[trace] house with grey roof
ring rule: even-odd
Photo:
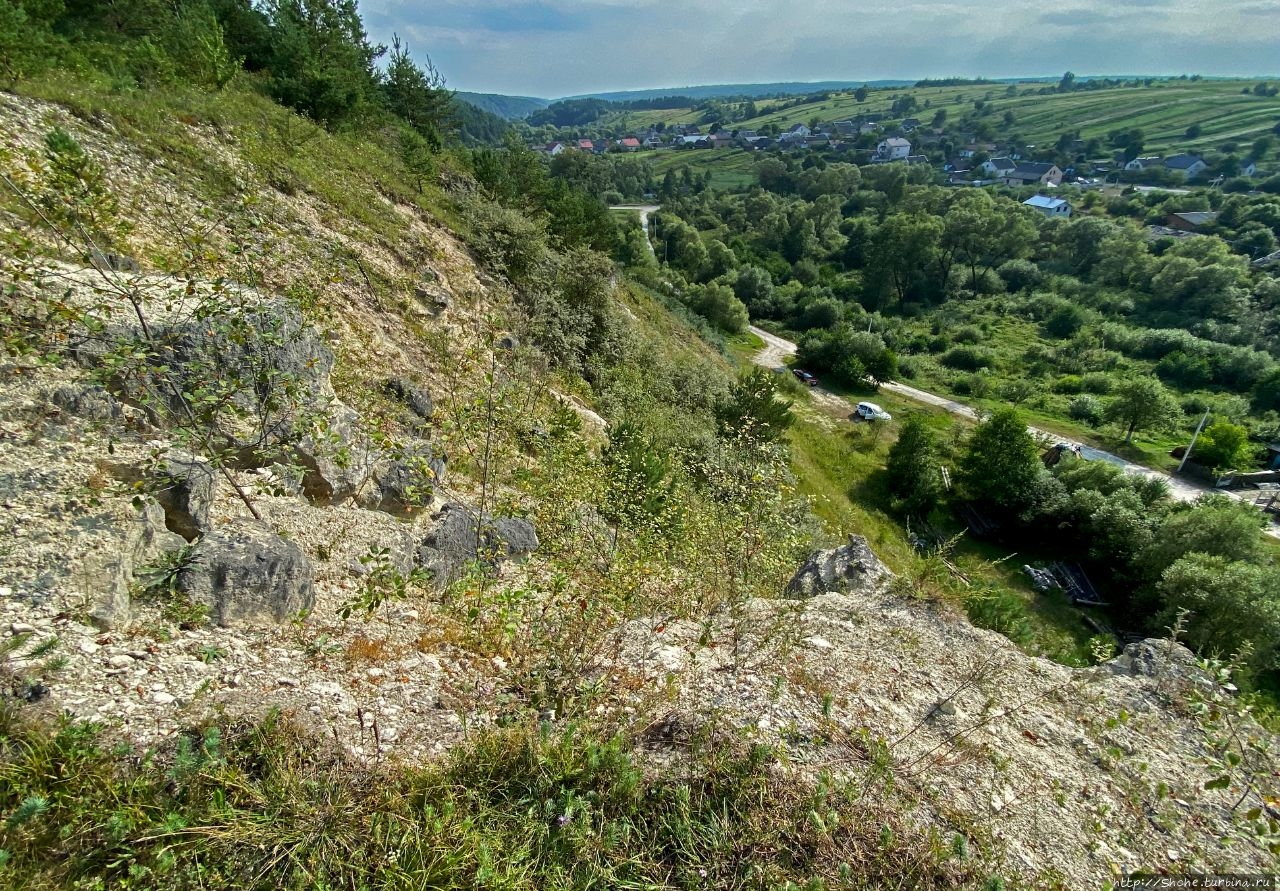
[[[1023,202],[1023,206],[1029,207],[1040,212],[1048,217],[1065,219],[1071,217],[1072,207],[1065,199],[1042,195],[1037,195]]]
[[[891,137],[881,141],[876,150],[876,160],[881,161],[906,160],[911,156],[911,142],[905,138],[897,137]]]
[[[1028,185],[1048,185],[1057,186],[1061,184],[1063,173],[1055,164],[1044,162],[1021,162],[1011,171],[1003,175],[1004,184],[1011,186]]]
[[[1171,172],[1180,175],[1183,179],[1188,179],[1207,169],[1207,164],[1198,156],[1190,154],[1177,154],[1164,159],[1164,167]]]

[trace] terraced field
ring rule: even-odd
[[[1257,81],[1231,80],[1153,81],[1150,86],[1120,87],[1096,91],[1038,95],[1045,84],[993,85],[881,89],[871,91],[862,104],[850,93],[832,93],[828,97],[779,110],[788,100],[757,100],[760,116],[738,123],[736,127],[757,129],[771,123],[783,128],[815,119],[830,121],[873,112],[888,113],[896,97],[912,94],[920,108],[911,114],[927,122],[939,108],[947,110],[950,123],[972,110],[974,101],[986,99],[988,112],[983,116],[1003,135],[1015,133],[1032,144],[1056,141],[1062,133],[1078,131],[1083,138],[1105,137],[1109,130],[1139,127],[1146,132],[1146,149],[1154,153],[1209,150],[1229,140],[1244,144],[1272,130],[1280,120],[1280,97],[1260,97],[1249,92]],[[607,122],[640,130],[664,120],[668,124],[694,123],[701,113],[691,109],[633,111],[608,118]],[[1193,123],[1202,129],[1194,140],[1184,134]],[[1014,123],[1007,129],[1002,121],[1006,112],[1012,112]]]
[[[712,175],[711,186],[718,189],[739,187],[755,183],[754,164],[761,158],[759,154],[735,148],[710,150],[667,150],[649,153],[647,157],[651,163],[656,177],[661,178],[668,170],[689,167],[695,171],[710,170]]]

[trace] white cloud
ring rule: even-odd
[[[1276,70],[1275,18],[1259,0],[1216,0],[1210,9],[1197,0],[1068,0],[1064,4],[1024,6],[967,0],[698,0],[446,0],[425,6],[411,0],[363,0],[361,8],[372,37],[386,42],[397,31],[416,53],[429,54],[454,88],[551,97],[601,90],[783,80],[913,78],[953,75],[1053,75],[1067,69],[1090,74],[1185,73],[1254,75]]]

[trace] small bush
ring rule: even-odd
[[[1110,392],[1114,383],[1113,379],[1110,375],[1099,372],[1085,374],[1082,378],[1082,387],[1085,392],[1098,395],[1104,395]]]
[[[953,337],[954,342],[960,344],[977,344],[982,342],[984,338],[983,331],[976,326],[968,325],[960,328],[955,331]]]
[[[1076,394],[1081,393],[1084,389],[1083,379],[1077,375],[1065,375],[1054,382],[1053,387],[1054,392],[1066,394]]]
[[[966,599],[965,608],[971,622],[978,627],[996,631],[1020,646],[1027,647],[1035,640],[1035,633],[1027,613],[1026,605],[1017,594],[1002,588],[992,587],[976,592]]]
[[[1068,415],[1074,420],[1089,424],[1091,426],[1099,426],[1103,420],[1103,405],[1095,396],[1085,394],[1078,396],[1069,403],[1068,410]]]
[[[941,363],[946,367],[958,370],[971,371],[990,367],[994,361],[992,356],[988,351],[969,345],[962,345],[949,349],[940,359]]]

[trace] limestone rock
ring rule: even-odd
[[[406,405],[412,412],[420,418],[426,420],[432,417],[434,410],[433,401],[427,392],[406,379],[397,377],[387,380],[383,388],[389,395]]]
[[[215,469],[209,462],[185,452],[173,449],[162,461],[155,474],[155,482],[160,485],[155,497],[164,510],[167,528],[191,542],[212,528],[210,512],[214,497]]]
[[[864,537],[850,534],[848,544],[834,549],[814,552],[799,569],[786,588],[787,596],[795,598],[811,597],[826,593],[853,594],[879,594],[895,576],[873,552]]]
[[[121,406],[106,390],[99,386],[67,384],[57,388],[49,397],[51,402],[68,414],[96,423],[104,423],[118,419],[121,415]]]
[[[164,554],[184,547],[186,543],[182,537],[167,530],[163,508],[153,499],[143,499],[136,516],[127,521],[119,532],[119,544],[92,551],[84,557],[74,575],[86,591],[98,598],[90,613],[93,623],[103,630],[123,627],[131,620],[131,602],[130,593],[136,568],[153,561]]]
[[[259,524],[242,523],[202,536],[194,547],[191,562],[182,570],[178,580],[179,589],[195,602],[206,605],[215,624],[226,627],[263,621],[282,623],[302,611],[308,611],[314,606],[313,565],[297,545],[271,532]]]
[[[364,506],[404,517],[414,516],[430,503],[435,485],[443,482],[444,463],[442,459],[433,458],[428,450],[420,447],[409,451],[404,457],[385,460],[376,465],[372,472],[373,489],[363,501]]]
[[[466,563],[479,559],[491,567],[495,567],[504,560],[519,559],[536,550],[539,544],[535,527],[528,519],[510,517],[496,518],[481,516],[463,504],[451,503],[442,508],[439,524],[423,541],[418,550],[418,564],[432,571],[436,584],[443,586],[457,579]]]
[[[1198,666],[1196,656],[1185,646],[1168,640],[1146,639],[1128,644],[1120,655],[1104,664],[1115,674],[1157,678],[1167,677],[1200,683],[1208,681],[1208,677]]]

